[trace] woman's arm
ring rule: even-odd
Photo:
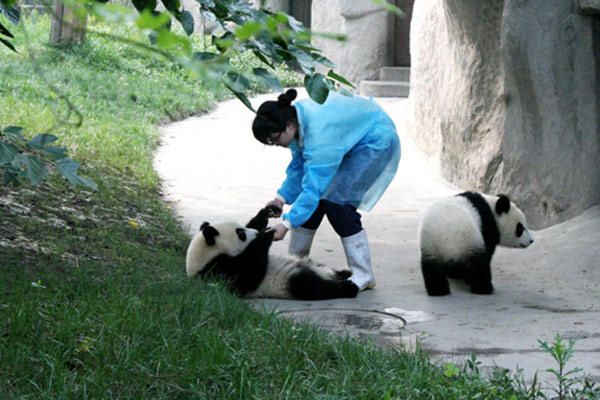
[[[285,199],[287,204],[293,204],[302,189],[301,183],[304,175],[304,166],[305,160],[303,155],[300,151],[292,152],[292,159],[286,170],[286,178],[277,193]]]

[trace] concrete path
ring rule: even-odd
[[[377,282],[376,288],[359,294],[358,298],[315,302],[268,300],[256,301],[257,307],[268,307],[293,318],[311,320],[332,331],[373,337],[380,345],[400,345],[410,348],[419,338],[422,348],[435,358],[460,363],[475,353],[484,368],[496,365],[514,370],[519,367],[529,379],[535,371],[556,366],[549,356],[540,350],[537,340],[552,341],[556,333],[567,339],[577,339],[575,355],[566,368],[581,367],[600,382],[600,207],[593,208],[575,219],[534,233],[536,241],[530,248],[523,250],[498,248],[492,262],[493,280],[496,291],[492,296],[471,295],[465,286],[452,283],[450,296],[436,298],[427,296],[421,276],[417,240],[419,213],[437,199],[456,193],[458,189],[432,174],[402,132],[407,107],[407,99],[378,99],[395,121],[401,136],[403,153],[398,174],[383,198],[371,213],[363,213],[363,223],[370,239],[373,267]],[[254,140],[250,128],[253,115],[238,99],[222,103],[214,112],[162,127],[163,141],[156,154],[155,167],[164,183],[164,194],[191,233],[197,232],[201,221],[235,220],[245,224],[274,194],[282,181],[290,155],[286,149],[267,147]],[[338,237],[325,220],[318,232],[310,257],[322,262],[345,266],[345,257]],[[286,239],[273,245],[273,252],[285,254],[290,234]],[[268,94],[251,100],[255,107],[276,96]],[[540,372],[541,380],[552,380],[550,373]]]

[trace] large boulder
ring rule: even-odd
[[[411,28],[411,100],[414,107],[415,123],[414,137],[443,177],[461,187],[484,191],[496,179],[501,159],[501,143],[504,109],[500,53],[500,25],[503,0],[498,0],[482,2],[478,0],[422,0],[415,3]]]
[[[392,55],[389,49],[394,16],[373,2],[365,1],[330,0],[312,1],[312,14],[311,30],[316,33],[313,37],[314,45],[323,50],[323,54],[335,63],[339,67],[335,70],[358,87],[359,81],[367,79],[376,79],[379,75],[379,70],[382,66],[390,65]],[[341,34],[346,36],[347,42],[342,44],[332,39],[319,36],[318,33]]]
[[[411,101],[415,120],[411,135],[441,175],[462,188],[509,194],[525,211],[532,226],[538,228],[554,224],[579,214],[600,201],[600,21],[595,17],[575,13],[571,0],[497,0],[482,2],[475,0],[420,0],[415,3],[411,31]]]
[[[537,0],[533,1],[507,0],[505,4],[502,38],[502,55],[506,89],[506,116],[502,141],[503,155],[503,176],[498,188],[514,191],[535,226],[546,226],[575,216],[592,206],[600,203],[600,19],[575,13],[570,0]]]

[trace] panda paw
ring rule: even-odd
[[[334,277],[338,280],[346,280],[352,276],[352,274],[351,270],[343,269],[345,270],[339,270],[333,271],[334,275]]]
[[[275,233],[275,231],[273,230],[269,231],[265,228],[260,231],[259,232],[255,240],[255,241],[259,240],[260,241],[267,241],[271,242]]]
[[[274,205],[270,205],[261,210],[262,211],[260,212],[265,211],[267,212],[267,216],[270,216],[271,214],[271,213],[275,215],[280,215],[282,211],[282,209]]]
[[[357,285],[353,282],[350,280],[345,280],[341,282],[340,283],[339,289],[340,287],[339,297],[344,298],[354,298],[358,295],[359,289]]]
[[[266,228],[268,224],[269,220],[269,214],[270,210],[268,208],[264,208],[259,211],[257,215],[250,220],[246,226],[248,228],[255,229],[260,231]]]
[[[471,286],[471,293],[476,294],[484,295],[488,295],[493,293],[493,286],[491,283],[488,285]]]

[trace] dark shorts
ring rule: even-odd
[[[317,208],[307,222],[302,225],[303,228],[315,230],[319,227],[325,215],[326,215],[333,228],[340,237],[347,237],[355,234],[362,230],[361,216],[357,211],[356,207],[349,204],[342,205],[326,200],[321,200]]]

